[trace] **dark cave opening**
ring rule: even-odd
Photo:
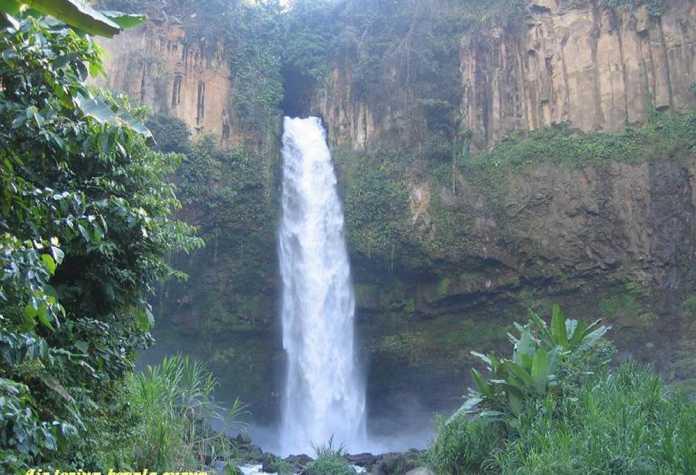
[[[308,117],[311,113],[311,100],[316,81],[303,72],[289,66],[285,66],[282,71],[284,90],[282,108],[284,115],[292,117]]]

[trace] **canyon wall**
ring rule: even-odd
[[[474,149],[490,148],[514,131],[528,131],[563,123],[584,131],[615,131],[645,122],[652,110],[684,111],[696,105],[696,96],[692,87],[696,80],[696,3],[689,0],[668,0],[663,10],[653,11],[647,5],[633,6],[636,2],[613,8],[604,7],[601,0],[530,0],[524,16],[509,24],[488,23],[465,31],[457,38],[458,48],[445,62],[457,69],[458,81],[447,85],[452,91],[457,112],[457,133],[466,135]],[[213,133],[224,146],[238,145],[244,139],[229,110],[229,98],[235,94],[223,43],[211,44],[187,37],[185,28],[177,21],[161,16],[135,31],[102,42],[107,54],[106,77],[100,84],[125,93],[157,111],[183,119],[196,133]],[[329,73],[312,95],[311,111],[324,117],[333,145],[348,145],[357,150],[391,132],[404,130],[403,122],[414,122],[422,112],[417,106],[419,91],[411,90],[402,70],[385,60],[382,73],[388,95],[404,99],[386,104],[364,98],[355,88],[355,57],[342,57],[333,64]],[[432,17],[447,9],[448,0],[426,2]],[[421,16],[422,6],[412,8]]]
[[[529,2],[526,15],[502,26],[491,23],[461,35],[457,54],[448,59],[457,66],[460,82],[451,85],[457,98],[459,133],[468,133],[475,149],[489,148],[514,131],[527,131],[564,123],[584,131],[615,131],[644,122],[653,110],[683,111],[696,105],[696,98],[692,86],[696,80],[696,4],[688,0],[669,0],[663,12],[651,11],[647,5],[634,6],[637,2],[614,8],[603,7],[601,0],[534,0]],[[331,137],[334,143],[361,149],[413,118],[418,91],[409,91],[405,73],[392,64],[383,71],[390,95],[404,95],[408,99],[382,111],[383,104],[362,100],[354,89],[354,64],[344,62],[333,68],[323,88],[317,93],[312,108],[331,125]],[[422,18],[444,14],[446,2],[436,2]]]
[[[686,0],[612,2],[625,5],[608,9],[602,0],[532,0],[521,15],[504,21],[459,18],[461,2],[442,0],[406,0],[400,3],[353,0],[338,2],[337,13],[349,19],[337,34],[348,46],[329,55],[326,77],[305,83],[296,70],[285,91],[287,99],[324,118],[345,203],[347,236],[356,286],[361,351],[370,374],[370,410],[386,413],[413,395],[429,409],[457,406],[472,359],[468,350],[492,350],[500,343],[500,328],[523,319],[528,308],[560,301],[574,318],[606,318],[614,325],[621,350],[649,358],[678,378],[692,377],[695,323],[684,302],[694,291],[696,259],[696,148],[693,116],[675,124],[647,124],[656,113],[685,112],[696,106],[696,3]],[[196,137],[209,132],[226,151],[251,143],[266,143],[266,152],[251,157],[261,162],[262,183],[246,184],[249,191],[229,190],[229,202],[193,223],[217,230],[208,239],[208,248],[184,260],[192,279],[165,292],[162,314],[193,341],[213,366],[246,386],[229,390],[255,404],[256,415],[272,414],[278,405],[277,372],[283,361],[277,326],[274,218],[277,214],[278,131],[244,131],[229,111],[236,89],[224,46],[187,37],[185,25],[164,17],[105,43],[107,86],[187,123]],[[555,143],[537,139],[539,153],[521,163],[503,160],[484,163],[487,151],[536,130],[558,125],[576,132]],[[404,32],[381,38],[384,22],[355,26],[342,8],[369,9],[390,5],[405,18]],[[576,143],[596,132],[618,133],[631,126],[635,132]],[[657,132],[622,148],[646,124]],[[224,184],[226,175],[216,172],[210,189]],[[441,34],[442,18],[458,35]],[[663,136],[663,150],[649,142]],[[223,157],[219,161],[235,168],[234,161]],[[206,299],[191,291],[202,286]],[[548,150],[572,142],[569,149]]]
[[[138,103],[146,105],[155,113],[169,115],[183,120],[195,136],[210,134],[215,136],[222,147],[237,145],[242,141],[242,135],[233,125],[229,108],[229,98],[234,92],[230,78],[230,72],[222,44],[210,44],[188,38],[183,25],[176,21],[154,18],[141,27],[111,39],[99,40],[105,51],[104,76],[98,79],[97,84],[127,95]]]

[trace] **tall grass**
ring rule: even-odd
[[[218,459],[228,461],[234,458],[234,452],[226,436],[211,429],[210,420],[224,418],[222,408],[213,401],[213,392],[216,385],[215,378],[203,365],[184,356],[166,357],[158,366],[150,366],[142,373],[133,374],[128,381],[129,400],[133,410],[141,416],[137,431],[138,437],[133,449],[133,466],[157,471],[182,469],[189,470],[203,467]],[[237,401],[230,411],[230,419],[237,420],[243,411],[242,405]]]
[[[529,401],[523,413],[505,424],[476,417],[461,417],[440,426],[437,437],[429,452],[429,461],[436,473],[453,475],[479,473],[571,475],[602,474],[696,474],[696,405],[680,394],[670,392],[653,372],[634,363],[625,363],[614,371],[600,373],[582,385],[574,397],[556,398]]]
[[[305,475],[355,475],[357,472],[346,460],[343,446],[335,446],[332,436],[326,444],[314,447],[315,453],[315,460],[309,463],[303,473]]]
[[[428,464],[439,474],[461,475],[473,473],[487,473],[492,466],[493,455],[504,443],[504,429],[500,422],[482,418],[470,418],[465,415],[460,415],[448,421],[441,417],[437,424],[438,435],[436,440],[427,455]],[[495,468],[491,469],[495,474]]]
[[[617,473],[626,474],[696,474],[696,406],[679,395],[668,393],[657,375],[632,363],[623,364],[614,374],[606,374],[581,388],[577,398],[568,398],[557,401],[548,400],[527,411],[516,426],[517,433],[504,449],[493,455],[501,473],[567,474]]]
[[[650,370],[630,361],[612,371],[607,368],[614,347],[602,337],[609,327],[567,320],[558,307],[554,307],[550,326],[533,314],[526,326],[516,325],[522,337],[510,336],[514,349],[511,360],[491,355],[477,355],[487,364],[490,380],[473,370],[477,390],[470,390],[470,398],[451,418],[439,424],[437,436],[429,452],[428,462],[438,474],[458,475],[468,473],[535,474],[696,474],[696,404],[666,388],[659,377]]]

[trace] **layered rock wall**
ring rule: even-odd
[[[476,142],[481,146],[492,145],[514,130],[531,130],[564,122],[584,131],[617,131],[628,125],[644,122],[653,109],[682,111],[696,104],[696,97],[690,89],[696,78],[696,4],[686,1],[673,1],[662,16],[651,16],[647,7],[610,9],[600,7],[598,0],[579,6],[577,2],[546,0],[533,3],[526,24],[520,26],[520,33],[493,30],[464,38],[460,55],[463,91],[462,112],[466,126],[473,131]]]
[[[511,171],[500,177],[497,191],[464,175],[458,178],[458,192],[454,195],[450,189],[423,183],[419,193],[411,193],[412,201],[418,209],[432,209],[432,195],[437,194],[446,214],[458,217],[449,245],[429,250],[430,257],[439,263],[431,279],[415,279],[414,288],[405,292],[416,297],[416,310],[425,313],[450,312],[457,300],[465,307],[481,298],[508,297],[525,288],[540,288],[553,293],[631,281],[643,288],[672,290],[688,288],[694,276],[690,266],[696,258],[696,157],[686,160],[657,160],[636,164],[616,162],[607,165],[575,167],[544,164]],[[417,218],[423,225],[416,224],[419,241],[426,242],[442,232],[426,213]]]
[[[537,0],[529,2],[526,16],[504,26],[482,27],[461,36],[458,57],[450,57],[459,67],[461,83],[450,85],[458,96],[458,132],[469,134],[472,145],[477,149],[489,148],[514,131],[526,131],[563,123],[584,131],[616,131],[645,121],[653,110],[685,110],[696,105],[696,96],[691,88],[696,79],[696,3],[688,0],[668,0],[664,12],[652,14],[647,6],[610,8],[603,7],[600,0]],[[353,68],[350,63],[336,66],[314,100],[313,111],[322,115],[330,125],[333,143],[362,149],[391,131],[397,130],[414,117],[413,105],[418,98],[418,92],[411,93],[412,99],[386,111],[376,111],[385,105],[363,100],[353,89]],[[398,86],[387,91],[390,95],[409,94]],[[385,75],[397,77],[398,73],[386,67]]]
[[[232,122],[228,107],[229,99],[234,92],[230,78],[230,72],[222,44],[212,45],[189,39],[182,25],[158,20],[149,22],[144,26],[101,43],[106,52],[105,65],[105,77],[100,80],[100,84],[125,94],[142,104],[149,106],[154,112],[171,115],[184,121],[195,135],[212,134],[218,138],[222,147],[239,143],[243,139]]]

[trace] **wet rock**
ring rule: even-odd
[[[365,468],[369,470],[377,461],[378,457],[372,454],[368,453],[362,453],[358,454],[354,454],[345,456],[349,463]]]
[[[411,450],[404,453],[388,453],[380,456],[378,460],[370,472],[373,475],[403,475],[421,465],[420,460],[422,453],[421,451]]]
[[[246,434],[240,434],[235,437],[229,438],[234,448],[238,451],[240,459],[249,462],[254,462],[261,463],[264,459],[265,454],[261,448],[253,444],[250,437]]]
[[[290,455],[283,460],[293,466],[295,472],[301,473],[308,464],[313,461],[313,458],[305,454],[301,454],[297,455]]]

